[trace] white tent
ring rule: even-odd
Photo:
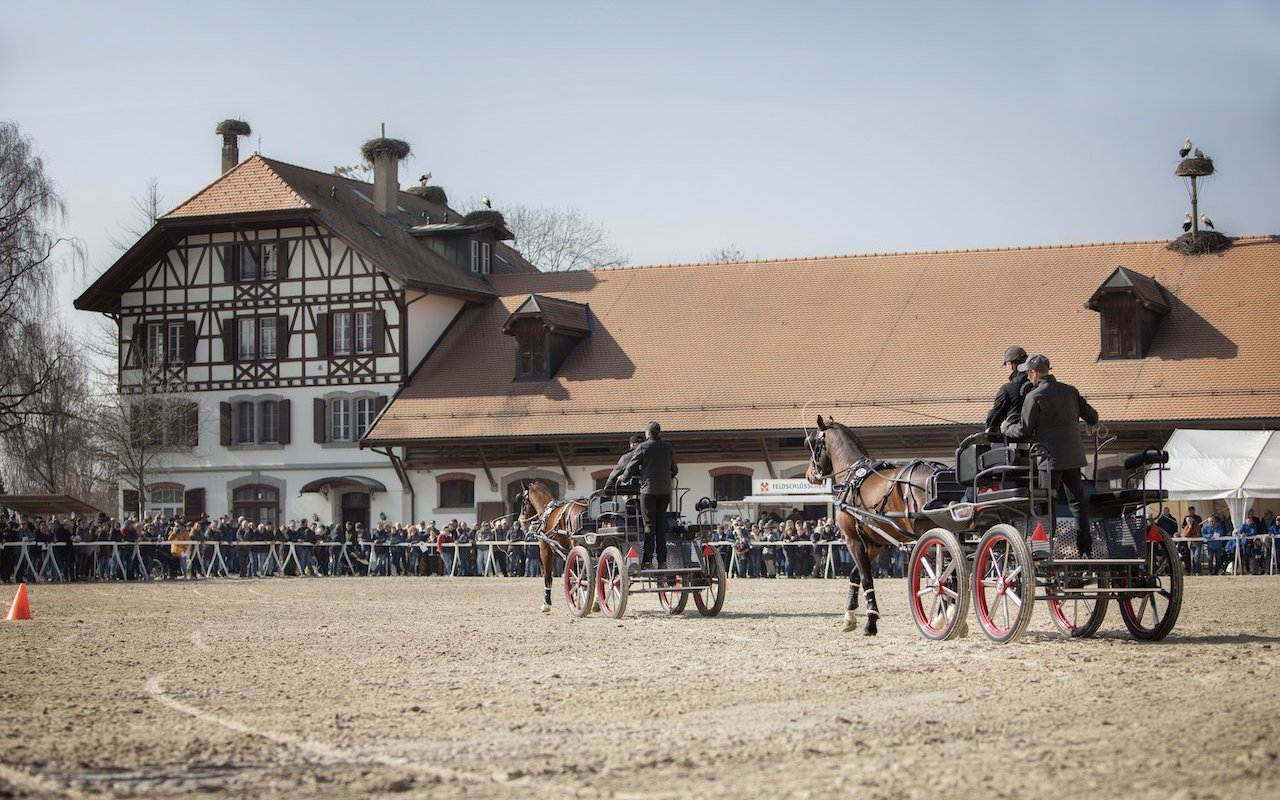
[[[1261,498],[1280,498],[1280,432],[1270,431],[1179,429],[1172,434],[1165,448],[1170,454],[1168,469],[1163,475],[1164,486],[1172,500],[1224,500],[1230,510],[1234,524],[1239,526],[1250,507],[1261,516],[1262,509],[1254,506],[1253,500]],[[1152,485],[1156,479],[1154,473],[1147,478]]]

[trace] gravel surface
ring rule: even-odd
[[[249,797],[700,798],[704,797],[1011,798],[1280,798],[1280,578],[1188,578],[1180,623],[1166,642],[1146,644],[1129,639],[1114,608],[1094,640],[1065,640],[1055,632],[1042,602],[1023,641],[1002,647],[988,642],[971,621],[969,637],[944,644],[923,641],[909,618],[903,580],[877,584],[884,615],[876,639],[838,631],[846,593],[843,581],[731,580],[724,612],[715,618],[665,616],[652,595],[633,595],[625,620],[571,619],[557,590],[553,612],[540,614],[541,581],[490,579],[271,579],[29,587],[34,621],[0,624],[0,797]]]

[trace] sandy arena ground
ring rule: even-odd
[[[837,581],[732,581],[722,616],[668,618],[651,595],[636,595],[624,621],[570,618],[558,593],[551,615],[539,614],[540,581],[490,579],[276,579],[31,587],[32,623],[0,623],[0,797],[256,797],[687,798],[691,797],[1018,798],[1277,798],[1280,786],[1280,578],[1188,578],[1181,621],[1168,641],[1150,645],[1129,639],[1113,606],[1098,639],[1069,641],[1055,634],[1042,602],[1027,637],[1012,646],[991,645],[972,624],[968,639],[938,644],[922,640],[910,619],[903,580],[878,583],[884,613],[878,638],[838,632],[845,587]]]

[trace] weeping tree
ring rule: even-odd
[[[18,429],[30,418],[50,413],[37,407],[36,399],[49,387],[68,354],[48,347],[51,340],[39,333],[54,315],[51,290],[67,256],[75,257],[79,253],[75,241],[55,236],[55,232],[65,219],[66,209],[32,144],[15,123],[0,120],[0,435]]]

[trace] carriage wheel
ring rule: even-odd
[[[973,600],[977,618],[984,633],[991,640],[1000,644],[1015,641],[1024,633],[1032,615],[1035,583],[1031,553],[1022,535],[1012,525],[1002,524],[993,525],[981,539],[975,556]]]
[[[1060,593],[1056,586],[1048,586],[1047,591],[1050,616],[1054,624],[1063,635],[1069,638],[1085,638],[1092,637],[1102,624],[1108,609],[1108,602],[1106,596],[1091,596]],[[1100,575],[1097,579],[1097,589],[1102,590],[1107,588],[1107,579]]]
[[[1126,628],[1136,639],[1154,641],[1164,639],[1172,630],[1180,613],[1183,584],[1183,567],[1173,542],[1167,533],[1160,531],[1159,538],[1148,541],[1146,566],[1131,571],[1127,577],[1117,578],[1114,583],[1116,588],[1131,587],[1157,590],[1119,598],[1117,602]]]
[[[671,577],[658,577],[658,587],[672,587],[668,590],[659,590],[658,599],[663,609],[670,615],[681,615],[685,609],[688,601],[688,593],[681,590],[684,582],[679,574]]]
[[[969,605],[968,582],[966,558],[963,548],[954,534],[942,528],[936,528],[927,532],[919,539],[911,552],[908,573],[908,586],[913,617],[920,632],[928,639],[939,641],[951,639],[964,627]]]
[[[594,598],[594,584],[591,557],[585,547],[578,545],[571,549],[565,561],[563,581],[566,603],[571,613],[576,617],[584,617],[590,612]]]
[[[723,606],[726,589],[726,574],[723,561],[718,550],[714,548],[709,548],[709,553],[704,550],[704,577],[709,584],[693,593],[693,598],[699,613],[705,616],[714,616],[719,613]]]
[[[628,597],[630,580],[622,554],[617,547],[611,546],[604,549],[600,556],[596,572],[596,592],[601,612],[607,617],[613,619],[621,618],[625,613]]]

